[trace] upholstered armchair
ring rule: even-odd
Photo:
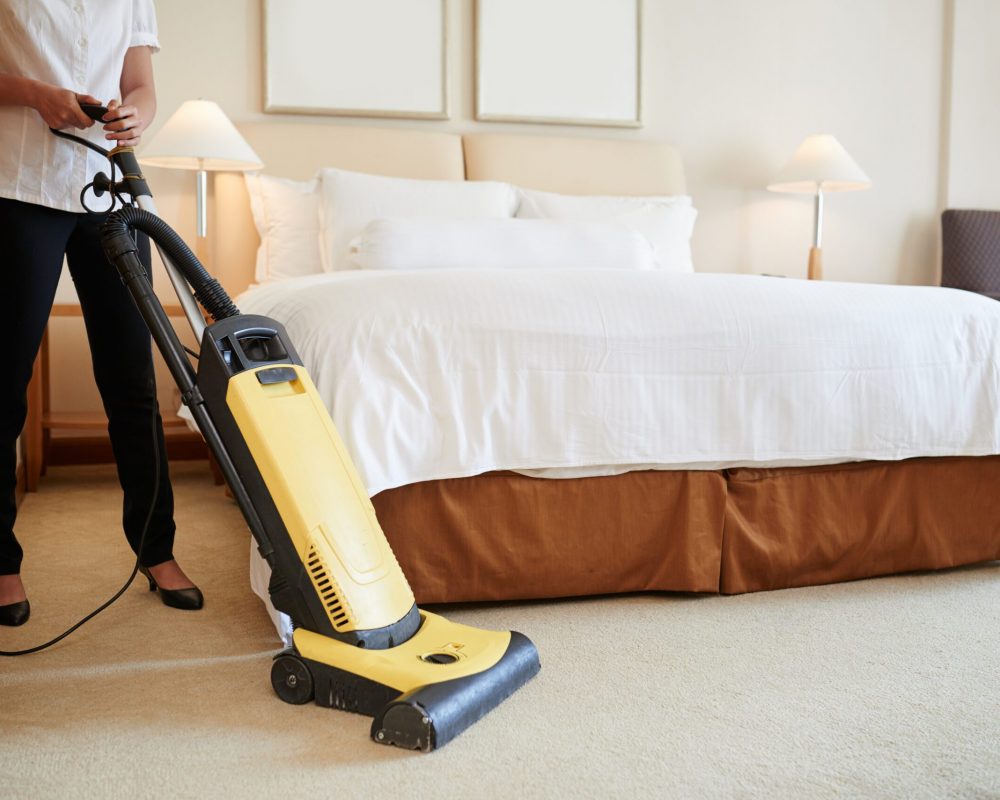
[[[942,213],[942,286],[962,289],[979,293],[1000,300],[1000,211],[949,209]]]

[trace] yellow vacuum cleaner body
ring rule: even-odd
[[[281,324],[269,318],[242,314],[175,233],[150,211],[126,207],[109,215],[101,235],[105,251],[126,284],[223,474],[272,573],[269,592],[275,607],[291,616],[294,645],[275,656],[270,682],[280,698],[290,703],[315,703],[374,716],[370,734],[376,741],[426,751],[443,745],[532,678],[540,668],[536,647],[520,633],[478,630],[418,609],[411,590],[376,519],[375,512],[347,450]],[[178,274],[215,321],[203,328],[196,372],[154,292],[139,260],[133,234],[145,231],[158,246],[176,287]],[[148,191],[129,150],[116,153],[131,194],[141,200]]]
[[[413,594],[377,521],[375,511],[347,451],[304,367],[256,367],[229,378],[225,400],[319,598],[329,624],[339,633],[392,629],[415,609]],[[496,667],[511,650],[512,634],[468,627],[419,610],[417,632],[389,649],[371,649],[298,627],[293,633],[295,652],[282,654],[273,662],[272,683],[279,696],[291,703],[307,702],[312,696],[319,704],[377,716],[372,733],[376,739],[426,749],[442,743],[445,721],[430,700],[429,688],[442,683],[433,694],[448,696],[451,682],[475,677]],[[528,657],[538,658],[522,637],[513,640]],[[400,695],[417,698],[396,703],[385,716],[378,713]]]
[[[413,594],[378,524],[373,507],[343,443],[304,368],[291,366],[282,368],[260,367],[234,375],[227,385],[226,402],[291,538],[299,559],[306,564],[309,576],[333,627],[339,631],[380,628],[402,619],[414,604]]]

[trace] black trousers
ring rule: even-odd
[[[82,307],[96,381],[109,422],[108,428],[124,497],[123,527],[130,545],[136,553],[153,494],[155,470],[152,418],[155,414],[160,466],[159,494],[140,558],[145,567],[171,560],[174,535],[173,500],[164,447],[162,425],[157,408],[150,335],[131,298],[99,245],[99,228],[105,216],[67,212],[0,197],[0,318],[4,325],[4,374],[0,384],[0,574],[19,574],[23,553],[12,531],[16,515],[16,441],[26,418],[26,389],[54,299],[64,254]],[[148,238],[141,237],[140,254],[149,272],[150,254]],[[67,531],[68,535],[86,535],[87,531]]]

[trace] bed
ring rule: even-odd
[[[258,241],[242,176],[217,176],[213,269],[246,311],[274,316],[286,325],[357,462],[384,529],[421,603],[540,598],[650,590],[738,594],[1000,559],[1000,424],[997,417],[1000,305],[969,293],[939,288],[866,286],[749,276],[575,271],[521,273],[489,270],[358,271],[305,276],[251,288]],[[681,195],[685,189],[680,157],[672,147],[651,143],[487,134],[466,136],[401,129],[267,122],[239,126],[273,173],[304,181],[322,166],[407,178],[509,182],[532,189],[581,195]],[[263,595],[267,576],[256,575],[255,584]]]

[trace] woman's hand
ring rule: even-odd
[[[126,146],[133,147],[137,145],[146,126],[144,122],[138,115],[138,109],[132,105],[122,105],[116,100],[111,100],[108,104],[108,113],[104,115],[103,119],[105,123],[106,139],[115,141],[116,146]]]
[[[38,83],[34,88],[32,105],[50,128],[61,129],[68,127],[88,128],[95,123],[80,108],[81,103],[101,105],[101,101],[87,94],[80,94],[48,84]]]

